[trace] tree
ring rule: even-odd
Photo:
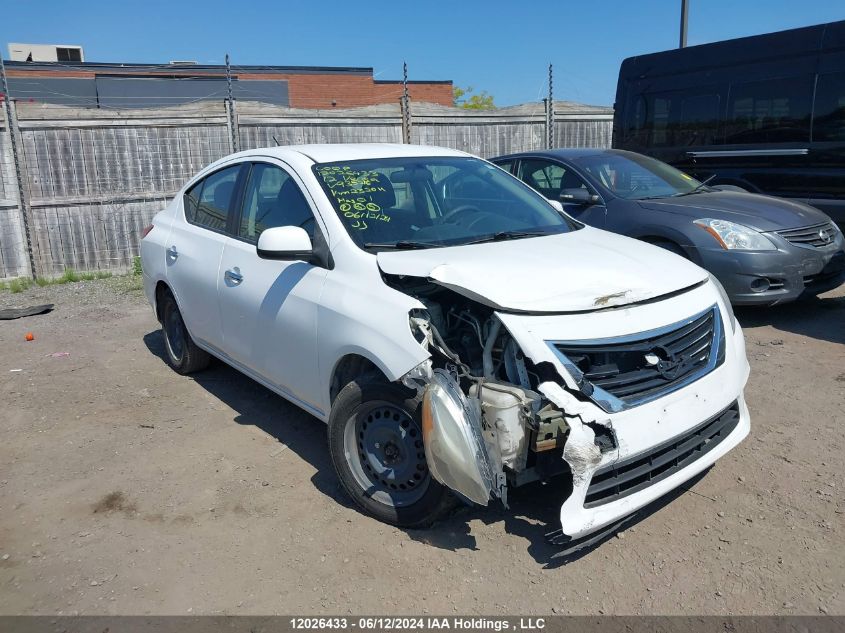
[[[469,109],[475,109],[479,110],[490,109],[495,109],[494,97],[485,91],[476,94],[472,94],[474,90],[472,86],[467,86],[465,89],[458,86],[453,87],[454,106]]]

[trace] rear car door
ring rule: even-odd
[[[317,408],[318,381],[316,320],[319,300],[328,270],[304,261],[265,260],[258,257],[256,249],[258,238],[264,229],[281,226],[299,226],[307,231],[313,243],[324,238],[301,184],[290,169],[280,163],[252,162],[246,180],[241,210],[231,238],[226,241],[218,274],[218,293],[225,353],[231,360],[256,374],[300,403]]]
[[[174,222],[166,244],[167,278],[178,304],[187,328],[194,340],[204,347],[209,347],[219,350],[222,340],[217,295],[218,271],[239,184],[242,164],[238,163],[215,171],[192,186],[185,194],[183,202],[184,216]]]
[[[568,214],[589,225],[604,228],[606,208],[601,204],[571,204],[560,200],[560,194],[562,189],[585,189],[591,193],[596,194],[595,190],[578,174],[568,166],[558,162],[542,158],[524,158],[519,161],[517,176],[524,182],[549,199],[560,201],[564,209]]]

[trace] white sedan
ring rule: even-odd
[[[523,483],[550,479],[567,492],[556,542],[573,549],[618,526],[643,507],[698,474],[739,443],[750,429],[743,391],[749,370],[741,330],[719,283],[700,268],[660,248],[583,225],[500,168],[459,151],[409,145],[323,145],[255,149],[226,157],[201,171],[152,222],[141,242],[145,290],[163,329],[168,362],[179,374],[201,370],[214,355],[328,424],[329,449],[338,477],[354,501],[373,517],[400,526],[427,526],[445,510],[452,492],[464,501],[484,505]]]

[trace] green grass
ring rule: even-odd
[[[66,268],[63,275],[55,280],[55,283],[61,284],[71,282],[76,282],[80,281],[80,277],[78,273],[71,268]]]
[[[28,289],[32,284],[32,280],[24,278],[17,279],[9,281],[9,290],[13,293],[19,293],[24,291]]]
[[[54,278],[48,278],[40,277],[34,280],[27,278],[21,278],[15,279],[5,282],[0,282],[0,290],[7,290],[13,293],[19,293],[26,290],[35,284],[41,287],[71,283],[75,283],[81,281],[90,281],[111,278],[114,274],[109,271],[78,272],[71,268],[67,268],[61,276]]]

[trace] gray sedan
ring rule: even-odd
[[[492,159],[494,163],[509,171],[550,199],[559,201],[567,213],[586,224],[653,243],[688,258],[711,272],[721,281],[734,304],[774,304],[793,300],[803,295],[814,295],[834,288],[845,282],[845,258],[843,234],[826,214],[805,204],[746,192],[738,188],[711,187],[664,163],[636,153],[618,150],[559,149],[510,155]]]

